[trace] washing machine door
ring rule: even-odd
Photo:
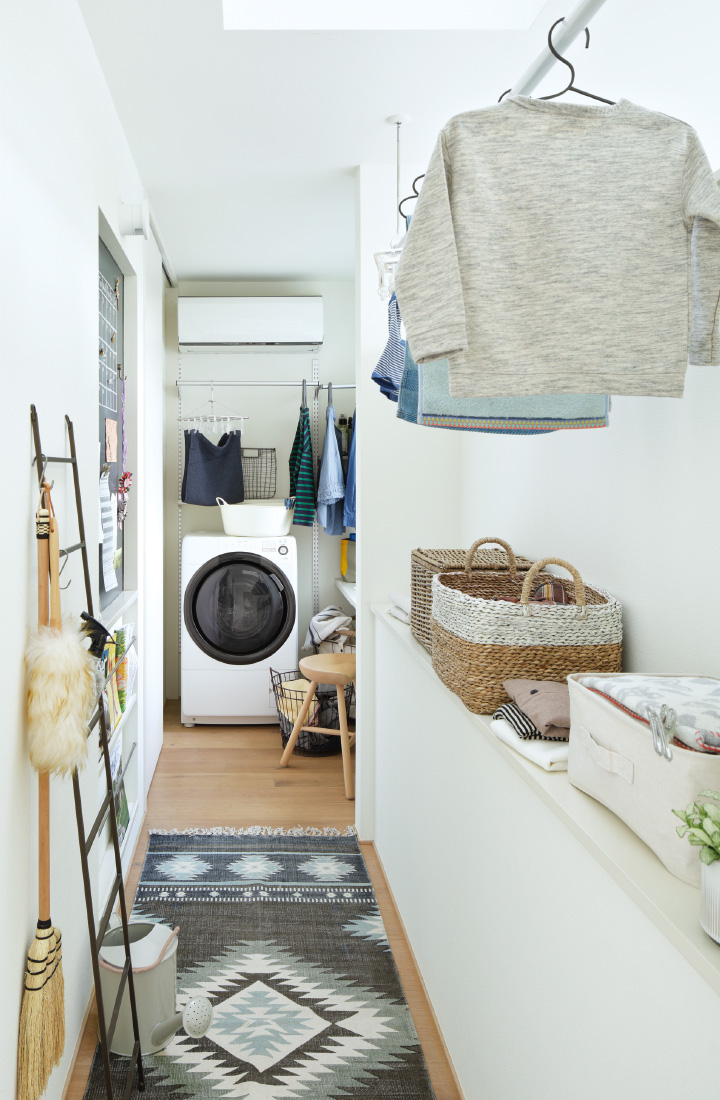
[[[295,595],[287,577],[273,562],[259,555],[242,552],[234,552],[221,555],[203,564],[189,581],[184,598],[184,618],[186,627],[196,644],[207,654],[219,661],[229,664],[252,664],[266,659],[279,649],[291,633],[295,621],[296,607]]]

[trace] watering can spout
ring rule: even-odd
[[[151,1041],[153,1048],[158,1049],[166,1045],[182,1025],[188,1035],[197,1039],[205,1035],[211,1026],[213,1017],[213,1009],[209,1000],[204,997],[197,997],[190,1000],[182,1012],[177,1013],[156,1025],[153,1029],[151,1036]]]

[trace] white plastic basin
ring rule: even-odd
[[[292,510],[288,510],[283,499],[249,501],[239,504],[228,504],[220,497],[216,498],[221,511],[223,526],[226,534],[238,536],[274,536],[287,535],[291,529],[293,514]]]

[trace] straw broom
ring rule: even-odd
[[[43,770],[38,776],[39,796],[39,916],[35,938],[28,953],[20,1025],[18,1056],[18,1100],[38,1100],[44,1091],[53,1068],[60,1063],[65,1044],[64,983],[62,967],[61,933],[52,923],[50,916],[49,805],[49,773]],[[36,531],[38,555],[38,625],[40,631],[46,630],[49,618],[48,599],[48,574],[51,558],[53,563],[51,574],[53,618],[50,627],[60,631],[59,549],[57,523],[46,505],[52,507],[45,484],[36,517]]]

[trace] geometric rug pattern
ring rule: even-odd
[[[152,834],[132,916],[179,926],[177,1010],[195,995],[208,996],[214,1008],[213,1024],[207,1035],[196,1041],[180,1030],[160,1053],[145,1056],[146,1100],[433,1100],[433,1091],[363,859],[355,837]],[[105,1100],[101,1063],[96,1052],[85,1100]],[[119,1087],[125,1060],[112,1056]]]

